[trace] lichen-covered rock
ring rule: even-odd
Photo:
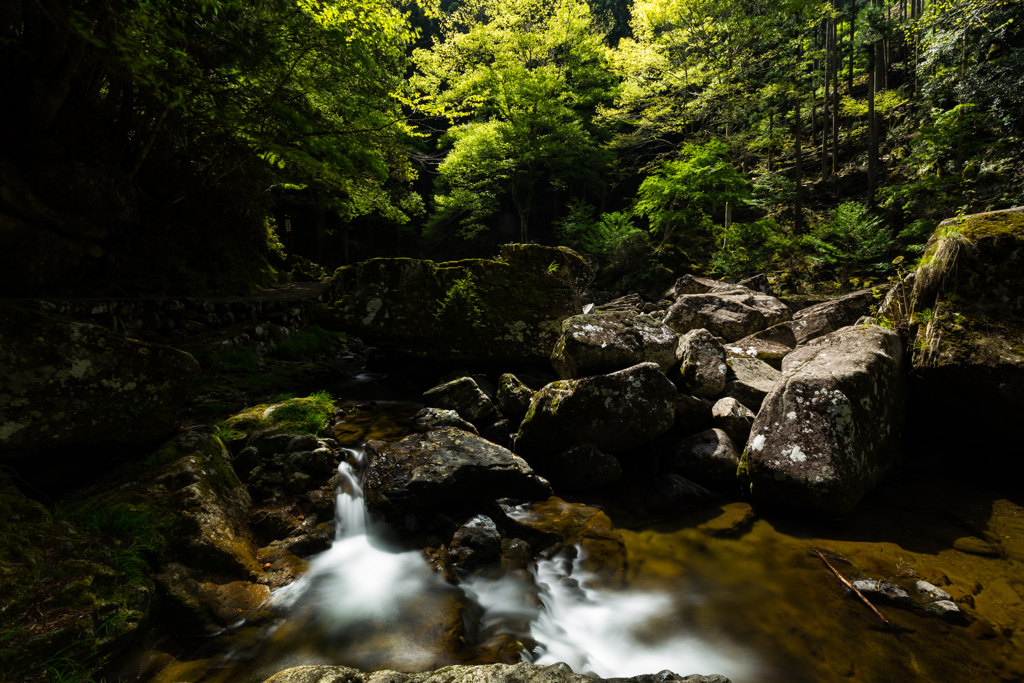
[[[507,450],[470,433],[450,427],[407,437],[396,443],[379,449],[367,444],[369,463],[364,480],[364,493],[367,509],[387,520],[398,519],[409,513],[460,506],[471,500],[492,500],[504,497],[530,500],[543,499],[551,495],[550,483],[537,475],[524,460]]]
[[[435,408],[424,408],[414,415],[416,428],[422,431],[430,431],[450,427],[454,427],[478,435],[480,435],[476,427],[462,418],[453,410],[446,410]]]
[[[678,336],[661,322],[635,312],[608,312],[574,316],[562,321],[562,332],[551,354],[551,364],[562,379],[571,379],[616,371],[644,362],[655,362],[667,373],[676,360],[676,347]]]
[[[781,370],[782,359],[792,351],[797,345],[797,341],[789,323],[782,323],[761,331],[724,346],[728,357],[742,357],[755,358],[771,366],[777,370]]]
[[[474,259],[445,263],[411,259],[374,259],[337,269],[316,313],[320,326],[354,333],[386,351],[409,356],[466,361],[547,361],[560,334],[562,319],[583,312],[580,297],[594,275],[586,261],[570,249],[527,245],[504,245],[499,260]]]
[[[566,450],[543,461],[544,468],[542,472],[559,491],[576,492],[593,490],[617,482],[622,476],[621,464],[615,456],[602,452],[590,443]]]
[[[828,301],[802,309],[795,314],[789,323],[798,344],[802,345],[813,339],[853,324],[861,317],[868,314],[872,305],[877,302],[873,290],[865,289]]]
[[[664,293],[664,298],[675,300],[682,295],[703,294],[715,290],[724,290],[735,289],[736,285],[727,282],[717,281],[688,274],[686,274],[677,279],[673,286]]]
[[[612,452],[626,450],[646,443],[668,430],[673,424],[678,391],[655,363],[643,363],[614,373],[573,380],[562,380],[548,385],[535,394],[528,413],[524,419],[517,436],[517,449],[530,459],[561,452],[578,445],[593,444],[603,451]]]
[[[519,423],[525,415],[529,407],[534,391],[513,374],[505,373],[500,376],[497,397],[499,411],[515,424]]]
[[[739,451],[726,432],[717,428],[712,428],[682,440],[673,448],[670,456],[662,462],[663,469],[702,482],[713,484],[734,484],[739,463]]]
[[[500,418],[493,403],[472,378],[468,377],[463,377],[432,388],[423,394],[424,400],[428,407],[454,411],[462,418],[480,427],[492,424]]]
[[[679,340],[676,354],[680,361],[679,376],[680,387],[684,392],[701,397],[712,398],[718,395],[725,389],[728,371],[728,367],[725,361],[725,351],[722,345],[711,333],[704,329],[696,329],[685,333]]]
[[[734,398],[727,397],[721,399],[714,404],[712,411],[713,420],[716,427],[727,433],[735,444],[745,444],[749,436],[756,414]]]
[[[732,357],[727,359],[729,370],[727,383],[721,397],[732,397],[756,413],[761,407],[763,400],[774,387],[775,383],[781,375],[780,371],[755,358],[741,357]]]
[[[451,666],[435,671],[420,673],[399,673],[392,671],[363,672],[343,666],[303,666],[285,670],[268,679],[265,683],[337,683],[341,681],[348,683],[591,683],[595,680],[588,675],[575,674],[569,666],[563,663],[546,666],[524,663],[512,664],[496,664],[473,666]],[[615,683],[729,683],[729,679],[719,675],[704,676],[695,674],[682,676],[666,670],[659,673],[628,678],[606,679]]]
[[[714,290],[703,294],[690,294],[680,295],[666,313],[664,323],[681,335],[691,330],[703,328],[730,343],[759,331],[791,319],[792,312],[779,299],[743,288]]]
[[[138,444],[166,435],[200,368],[190,354],[169,347],[130,340],[99,326],[75,322],[41,312],[0,304],[0,461],[40,449],[107,442]]]
[[[744,453],[740,474],[756,502],[794,508],[837,518],[849,517],[861,499],[897,463],[905,393],[902,369],[902,344],[898,334],[875,325],[847,327],[812,341],[785,358],[782,376],[770,393],[756,419]]]

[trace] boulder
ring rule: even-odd
[[[387,352],[435,360],[484,361],[547,361],[561,331],[561,320],[583,312],[580,297],[594,275],[586,261],[570,249],[527,245],[504,245],[499,260],[471,259],[447,263],[410,259],[374,259],[337,269],[315,315],[321,327],[353,333]]]
[[[613,373],[574,380],[562,380],[548,385],[536,393],[517,435],[517,449],[531,458],[556,454],[578,445],[591,444],[606,452],[624,451],[646,443],[668,430],[673,424],[678,391],[655,363],[644,363]]]
[[[644,362],[655,362],[666,373],[676,361],[677,335],[669,328],[643,314],[629,311],[586,314],[572,317],[562,321],[562,332],[551,354],[551,364],[562,379],[571,379],[616,371]]]
[[[721,396],[734,398],[755,413],[760,410],[763,400],[773,388],[776,382],[781,375],[780,371],[755,358],[743,357],[731,357],[726,360],[729,368],[728,380]]]
[[[688,395],[683,392],[677,396],[675,425],[685,433],[692,433],[700,430],[709,425],[713,417],[712,413],[713,403],[707,399]]]
[[[489,562],[497,559],[501,553],[501,536],[494,521],[486,515],[476,515],[456,531],[452,539],[450,550],[451,561],[458,567],[464,567]]]
[[[633,293],[625,296],[613,299],[603,304],[595,306],[597,312],[635,312],[642,308],[644,301],[639,294]]]
[[[702,294],[715,290],[734,289],[736,285],[726,282],[713,280],[692,275],[686,274],[677,279],[671,288],[664,292],[663,298],[674,300],[683,295]]]
[[[200,368],[193,356],[170,347],[131,340],[102,327],[76,322],[41,312],[0,304],[0,462],[41,449],[108,442],[140,444],[168,434]]]
[[[680,361],[679,374],[679,383],[681,390],[695,396],[712,398],[718,395],[725,389],[728,371],[725,359],[725,351],[722,345],[711,333],[704,329],[696,329],[688,332],[679,339],[676,354]]]
[[[766,275],[762,273],[745,279],[737,283],[737,287],[744,287],[765,294],[771,294],[771,289],[770,284]]]
[[[782,323],[743,338],[724,347],[728,357],[742,357],[755,358],[771,366],[777,370],[781,370],[782,359],[797,346],[796,338],[788,322]]]
[[[841,297],[802,309],[793,315],[789,325],[795,336],[798,345],[805,344],[811,340],[855,323],[860,317],[868,314],[872,305],[877,302],[873,289],[864,289]]]
[[[972,475],[988,470],[1000,478],[1007,444],[1018,441],[1018,426],[1024,405],[1024,210],[1017,209],[965,217],[942,222],[928,243],[913,286],[912,331],[914,335],[908,423],[909,436],[930,459],[949,457],[942,464],[952,466],[963,448],[981,458],[991,452],[984,468],[973,467]],[[951,424],[974,426],[952,434],[935,426]]]
[[[619,481],[622,476],[622,467],[615,456],[601,452],[593,444],[584,444],[564,451],[544,461],[543,473],[559,491],[579,492],[593,490]]]
[[[897,464],[905,392],[902,365],[902,342],[896,333],[874,325],[847,327],[814,340],[785,358],[782,375],[756,417],[743,457],[740,473],[756,503],[789,507],[835,518],[849,517],[861,499]]]
[[[534,392],[514,375],[509,373],[500,375],[497,397],[497,406],[502,415],[507,416],[513,423],[518,424],[526,414]]]
[[[730,343],[759,331],[791,319],[792,312],[778,299],[743,288],[716,290],[702,294],[687,294],[679,296],[666,313],[664,323],[681,335],[691,330],[703,328]]]
[[[369,462],[364,481],[364,495],[367,509],[387,520],[398,519],[409,513],[436,510],[460,506],[471,500],[492,500],[503,497],[531,500],[548,498],[551,494],[550,483],[537,475],[524,460],[506,449],[457,428],[447,427],[435,431],[409,436],[389,446],[376,446],[374,441],[366,443]]]
[[[682,440],[674,446],[669,456],[661,465],[662,469],[702,482],[713,484],[735,484],[737,469],[740,463],[739,452],[736,446],[727,434],[722,429],[712,428]]]
[[[492,402],[471,377],[463,377],[435,387],[423,393],[424,401],[428,407],[455,411],[460,417],[480,427],[492,424],[500,418]]]
[[[462,418],[453,410],[446,410],[435,408],[424,408],[416,413],[414,417],[416,428],[421,431],[431,431],[449,427],[454,427],[478,435],[480,435],[476,427]]]
[[[287,669],[268,679],[265,683],[335,683],[342,681],[349,683],[593,683],[594,677],[574,673],[568,665],[561,663],[547,666],[525,663],[469,666],[450,666],[439,670],[420,673],[399,673],[392,671],[363,672],[343,666],[304,666]],[[719,675],[704,676],[695,674],[683,676],[667,671],[628,678],[604,679],[616,683],[729,683],[729,679]]]
[[[713,405],[712,414],[715,427],[725,432],[735,444],[745,444],[749,436],[756,414],[732,397],[721,398]]]

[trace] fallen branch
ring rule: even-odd
[[[852,591],[888,626],[892,626],[889,620],[880,612],[874,606],[863,594],[841,575],[829,562],[821,551],[816,548],[812,548],[816,553],[833,573],[848,589]]]

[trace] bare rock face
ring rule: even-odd
[[[715,426],[727,433],[735,444],[745,444],[749,436],[756,414],[734,398],[727,397],[721,399],[714,404],[712,411]]]
[[[731,342],[791,319],[792,312],[778,299],[743,288],[712,290],[703,294],[680,295],[665,315],[665,324],[681,335],[691,330],[704,328],[716,336]]]
[[[41,312],[0,305],[0,461],[40,449],[107,442],[140,444],[169,433],[177,410],[184,401],[200,368],[193,356],[167,346],[133,341],[99,326],[75,322]]]
[[[364,482],[364,496],[368,510],[388,520],[399,519],[408,513],[439,510],[471,500],[492,500],[504,497],[530,500],[545,499],[551,495],[550,483],[537,475],[525,461],[508,450],[462,430],[448,427],[422,434],[413,435],[389,446],[376,448],[368,441],[367,448],[369,463]]]
[[[677,335],[661,322],[633,311],[595,313],[576,316],[562,321],[562,332],[551,354],[551,364],[562,379],[571,379],[616,371],[644,362],[655,362],[666,372],[675,364]]]
[[[423,394],[424,400],[428,407],[446,410],[453,410],[463,419],[480,427],[489,425],[500,419],[493,403],[472,377],[463,377],[434,387]]]
[[[477,361],[547,361],[560,333],[562,319],[582,312],[581,296],[594,275],[584,259],[568,248],[513,244],[503,246],[499,260],[471,259],[445,263],[403,258],[374,259],[337,269],[316,313],[317,323],[326,328],[351,332],[389,353],[440,360]]]
[[[663,465],[670,471],[706,484],[731,484],[735,486],[737,468],[740,462],[738,449],[730,437],[722,429],[712,428],[689,437],[679,442],[673,450],[672,455]]]
[[[874,325],[850,326],[814,340],[785,358],[782,375],[756,417],[739,472],[756,502],[799,509],[834,518],[849,517],[863,496],[897,464],[905,394],[902,360],[902,344],[897,333]]]
[[[733,289],[737,286],[730,283],[703,278],[694,275],[686,274],[677,279],[671,288],[664,293],[664,297],[674,300],[683,295],[698,294],[703,294],[715,290],[722,290]]]
[[[470,666],[452,666],[436,671],[420,673],[399,673],[392,671],[363,672],[343,666],[303,666],[285,670],[268,679],[265,683],[336,683],[343,681],[350,683],[593,683],[594,677],[574,673],[569,666],[563,663],[546,666],[525,663]],[[681,676],[666,670],[658,673],[625,678],[604,679],[616,683],[729,683],[729,679],[719,675],[695,675]]]
[[[574,380],[562,380],[548,385],[535,394],[528,413],[521,426],[517,438],[517,449],[531,459],[560,452],[578,445],[593,444],[602,451],[611,452],[626,450],[646,443],[668,430],[674,421],[678,391],[655,363],[643,363],[617,372]]]
[[[768,364],[777,370],[781,370],[782,359],[792,351],[797,345],[797,341],[789,323],[781,323],[765,330],[760,331],[725,346],[726,353],[730,357],[743,357],[754,358]]]
[[[778,370],[755,358],[737,357],[732,357],[727,360],[729,368],[728,382],[721,396],[734,398],[748,408],[756,413],[761,407],[763,400],[774,387],[781,374]]]
[[[804,344],[813,339],[853,324],[862,316],[867,315],[871,307],[876,301],[873,290],[865,289],[803,309],[794,314],[789,325],[793,332],[798,344]]]
[[[725,351],[722,345],[711,333],[704,329],[697,329],[688,332],[680,338],[676,354],[680,360],[679,379],[682,390],[695,396],[711,398],[717,396],[725,389],[728,371],[728,367],[725,361]]]

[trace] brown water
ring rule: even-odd
[[[723,656],[748,658],[741,669],[748,681],[1022,681],[1024,677],[1024,515],[1022,499],[960,488],[955,483],[890,482],[864,502],[852,519],[842,522],[818,522],[760,514],[744,501],[732,500],[657,522],[635,516],[613,502],[591,499],[569,502],[557,498],[523,508],[516,516],[526,523],[560,533],[583,550],[582,567],[598,575],[588,583],[609,592],[643,591],[669,594],[673,606],[638,637],[654,648],[671,632],[689,633],[707,648],[722,647]],[[321,634],[315,638],[303,621],[285,621],[239,629],[205,654],[160,659],[168,665],[147,678],[155,683],[260,681],[284,667],[301,664],[366,662]],[[892,625],[887,625],[847,591],[812,549],[819,547],[846,578],[885,579],[910,566],[917,576],[896,580],[914,596],[913,583],[919,577],[949,591],[965,615],[963,622],[953,624],[923,611],[876,602]],[[419,632],[436,635],[438,652],[429,665],[486,660],[479,650],[451,648],[451,612],[465,603],[454,598],[437,614],[423,616]],[[384,412],[377,418],[363,416],[338,432],[353,439],[392,433],[407,422]],[[377,633],[361,647],[385,652],[387,633]],[[381,668],[409,668],[384,659],[369,657]]]

